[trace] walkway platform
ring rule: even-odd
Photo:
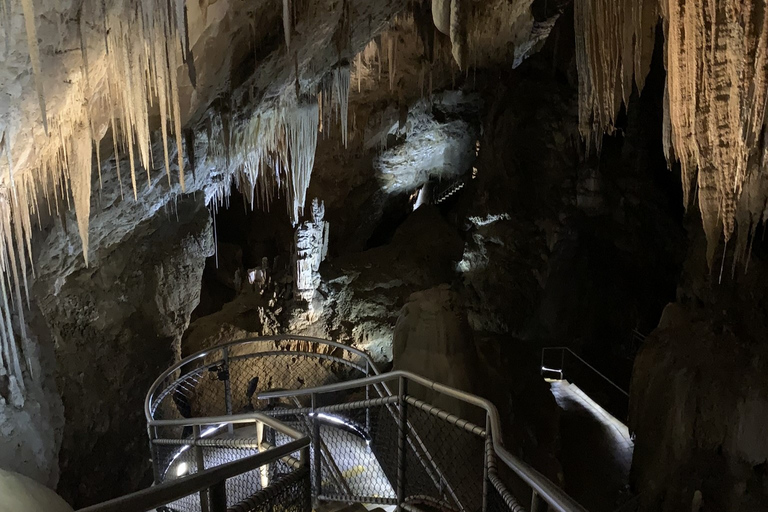
[[[561,437],[561,461],[564,473],[566,491],[575,498],[591,512],[612,512],[629,498],[628,488],[629,474],[633,455],[634,445],[627,427],[584,393],[579,387],[564,380],[550,381],[551,391],[562,413],[560,429]]]

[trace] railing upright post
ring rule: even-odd
[[[223,362],[225,405],[226,415],[230,417],[233,413],[232,394],[230,377],[229,354],[229,349],[226,345],[223,349]],[[234,433],[234,427],[231,422],[228,426],[229,435]]]
[[[544,512],[548,509],[548,505],[541,497],[536,490],[532,490],[532,497],[530,511],[533,512]]]
[[[560,380],[564,380],[564,365],[565,353],[565,349],[561,349],[561,356],[560,375]]]
[[[154,482],[156,485],[161,483],[160,478],[158,448],[155,446],[154,441],[157,437],[156,428],[148,425],[147,430],[149,439],[151,459],[152,465]]]
[[[484,464],[483,488],[482,503],[482,512],[486,512],[488,505],[489,481],[489,476],[491,460],[493,456],[493,452],[490,415],[486,413],[486,431],[484,451],[484,458],[483,456]]]
[[[310,512],[313,510],[312,503],[312,490],[310,466],[310,447],[308,446],[301,449],[299,457],[300,465],[300,470],[306,471],[306,477],[302,479],[304,480],[303,488],[304,494],[302,502],[303,506],[302,512]]]
[[[194,452],[197,468],[196,472],[199,473],[205,470],[204,456],[202,447],[197,444],[197,442],[201,437],[200,425],[196,424],[193,427]],[[200,490],[200,500],[202,512],[209,512],[207,490]]]
[[[371,431],[370,414],[370,406],[366,406],[366,431],[370,436]],[[371,374],[371,369],[370,362],[366,360],[366,369],[365,376],[370,378]],[[370,400],[370,385],[366,385],[365,390],[365,396],[366,400]]]
[[[316,494],[315,501],[322,493],[321,449],[320,436],[320,425],[316,410],[318,406],[317,401],[317,395],[313,393],[311,396],[311,405],[313,421],[312,424],[312,440],[314,471],[314,479]]]
[[[210,504],[210,512],[227,512],[226,479],[212,486],[208,489]]]
[[[398,399],[399,405],[399,427],[398,450],[397,494],[397,508],[398,512],[402,511],[402,506],[405,500],[405,483],[406,465],[407,443],[407,403],[405,399],[407,394],[407,382],[404,377],[399,377],[399,384]]]

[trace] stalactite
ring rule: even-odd
[[[290,170],[287,174],[289,179],[288,192],[288,199],[292,203],[291,218],[294,224],[298,223],[303,211],[306,200],[306,192],[308,188],[314,163],[317,141],[319,118],[319,113],[316,102],[310,101],[297,105],[285,114],[285,128],[287,142],[284,157],[284,162],[290,162]],[[291,153],[288,159],[288,149]]]
[[[285,41],[287,49],[290,51],[292,26],[291,17],[292,13],[290,0],[282,0],[282,13],[284,36]]]
[[[445,35],[450,35],[451,4],[451,0],[432,0],[432,12],[433,22],[436,28]]]
[[[766,120],[766,89],[768,82],[766,59],[768,52],[768,12],[757,1],[669,0],[665,10],[668,26],[666,57],[668,71],[669,111],[674,156],[680,161],[685,186],[696,178],[698,189],[698,202],[708,241],[708,259],[711,265],[721,234],[727,243],[736,229],[737,211],[743,212],[738,219],[748,229],[752,219],[761,216],[765,195],[759,200],[753,196],[762,193],[760,175],[766,172],[762,157],[762,134]],[[743,253],[749,236],[742,236],[738,243],[736,253]],[[745,192],[745,185],[754,188]]]
[[[69,166],[73,191],[78,228],[82,244],[85,263],[88,266],[88,248],[89,232],[88,228],[90,212],[92,158],[92,144],[86,128],[80,125],[80,134],[73,136]]]
[[[761,0],[641,0],[576,0],[575,19],[580,106],[580,130],[584,138],[599,145],[603,132],[611,133],[621,102],[627,103],[634,83],[641,92],[650,65],[657,19],[663,17],[667,79],[664,101],[663,144],[667,160],[680,162],[684,201],[686,208],[696,197],[708,243],[707,258],[711,266],[721,237],[728,243],[737,230],[738,238],[735,248],[736,259],[743,259],[756,225],[763,220],[768,191],[763,176],[767,174],[765,151],[766,105],[768,98],[768,11]]]
[[[349,105],[350,83],[350,70],[349,65],[336,67],[333,73],[334,95],[340,110],[342,137],[342,142],[346,148],[348,145],[348,121]]]
[[[603,133],[613,133],[614,123],[622,102],[627,102],[632,91],[633,77],[639,91],[643,87],[653,54],[654,32],[659,17],[657,0],[576,0],[574,4],[574,17],[576,36],[576,58],[579,75],[579,112],[580,132],[584,139],[595,143],[599,151]]]
[[[450,5],[450,30],[449,34],[452,45],[452,54],[460,69],[465,70],[467,67],[467,41],[466,28],[467,6],[463,5],[464,0],[451,0]]]
[[[35,80],[43,126],[47,135],[48,132],[48,125],[41,66],[39,47],[36,28],[36,20],[34,8],[32,0],[21,0],[25,23],[27,40],[30,58]]]
[[[36,214],[38,225],[41,212],[36,197],[45,197],[49,213],[64,216],[59,203],[69,206],[72,197],[86,265],[88,261],[88,225],[94,145],[96,152],[96,164],[101,184],[101,156],[99,145],[109,127],[122,198],[122,181],[120,177],[120,150],[127,149],[135,199],[139,196],[135,170],[139,164],[145,169],[149,181],[154,157],[151,150],[150,113],[156,100],[160,116],[164,166],[169,177],[168,123],[173,123],[179,167],[179,184],[184,188],[181,118],[177,76],[180,65],[179,52],[191,59],[184,0],[140,0],[108,5],[102,0],[85,0],[77,9],[74,47],[78,45],[83,64],[68,76],[66,101],[56,103],[57,111],[47,112],[41,74],[43,70],[36,31],[36,18],[32,0],[20,0],[24,20],[31,65],[40,106],[43,127],[48,137],[40,138],[31,161],[27,161],[24,169],[15,169],[11,158],[10,127],[5,127],[0,143],[8,163],[7,189],[0,196],[0,257],[2,261],[3,309],[0,319],[1,327],[0,366],[6,369],[22,389],[24,384],[9,308],[16,307],[21,320],[19,327],[22,341],[25,337],[21,295],[28,296],[27,273],[35,271],[31,261],[31,216]],[[12,36],[8,1],[0,0],[0,22],[6,41]],[[100,73],[91,73],[92,46],[87,45],[99,31],[103,33],[105,47],[94,50]],[[108,124],[96,126],[90,112],[97,112],[108,117]]]

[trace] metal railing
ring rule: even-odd
[[[160,419],[201,417],[237,414],[261,408],[265,405],[252,400],[258,387],[290,389],[299,387],[316,386],[380,373],[375,364],[366,353],[339,343],[312,337],[283,335],[239,340],[214,347],[189,356],[167,370],[153,383],[145,400],[145,415],[148,421]]]
[[[129,510],[156,508],[162,500],[165,511],[181,512],[260,511],[311,512],[310,500],[390,504],[408,512],[431,507],[454,512],[542,512],[548,506],[558,512],[585,512],[565,492],[504,448],[498,412],[492,402],[403,371],[382,374],[367,354],[343,345],[315,338],[282,336],[233,342],[192,355],[163,373],[150,389],[145,405],[156,487],[94,508],[87,512],[117,512]],[[288,507],[275,499],[285,489],[293,489]],[[531,507],[522,507],[519,497],[530,498]]]
[[[192,422],[194,435],[189,439],[163,438],[152,435],[160,429],[187,426],[188,420],[157,420],[149,423],[154,458],[163,449],[169,450],[170,456],[167,469],[183,467],[183,472],[163,478],[164,482],[147,489],[80,510],[80,512],[137,512],[150,510],[175,511],[231,512],[262,511],[266,512],[279,503],[283,512],[307,512],[311,506],[309,459],[310,440],[306,436],[271,417],[258,413],[232,417],[201,418]],[[281,433],[287,441],[279,446],[249,439],[219,439],[214,435],[222,426],[251,424]],[[207,468],[205,449],[214,452],[237,448],[251,450]],[[201,426],[216,425],[209,435],[201,434]],[[286,469],[268,474],[267,470],[281,464]],[[248,475],[258,475],[259,482],[248,482]]]
[[[313,405],[309,413],[316,415],[326,412],[340,413],[376,407],[378,424],[374,425],[372,445],[385,473],[393,477],[395,496],[385,502],[406,507],[417,500],[438,505],[445,509],[462,511],[475,510],[491,510],[522,511],[526,510],[508,490],[497,470],[499,461],[531,489],[531,511],[543,510],[542,502],[558,512],[572,512],[585,510],[552,482],[504,448],[501,433],[501,425],[497,409],[491,402],[477,396],[451,388],[408,372],[396,371],[353,381],[306,389],[266,392],[260,395],[260,399],[273,400],[284,398],[309,397]],[[453,407],[474,406],[484,413],[486,423],[483,427],[415,396],[420,392],[440,399],[449,398],[454,400]],[[322,407],[318,405],[324,395],[356,391],[364,388],[378,390],[379,398]],[[313,488],[319,498],[367,502],[368,496],[326,496],[321,464],[314,464]],[[397,454],[383,452],[376,437],[376,427],[386,429],[387,420],[391,423],[386,441],[397,439]],[[395,406],[397,417],[393,422],[387,408]],[[397,383],[397,394],[392,395],[387,384]],[[312,457],[318,462],[320,454],[315,442]],[[281,414],[299,414],[306,410],[281,411]],[[417,388],[414,394],[409,393],[409,385]],[[313,441],[323,436],[315,431]],[[473,480],[472,468],[480,475]],[[354,415],[346,415],[351,422]],[[435,467],[439,472],[430,472]]]
[[[541,376],[556,376],[556,380],[567,380],[583,388],[592,399],[621,421],[625,421],[628,413],[628,405],[629,393],[600,371],[569,348],[561,347],[546,347],[542,349],[541,358]],[[577,364],[569,364],[573,360]]]

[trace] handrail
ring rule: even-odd
[[[493,448],[497,456],[557,512],[588,512],[562,490],[536,470],[505,449],[501,436],[501,424],[497,408],[493,403],[486,399],[436,382],[406,371],[392,371],[392,372],[345,382],[310,388],[305,388],[296,390],[265,392],[258,395],[260,399],[280,398],[293,396],[319,394],[342,391],[386,382],[396,379],[403,378],[432,390],[474,405],[486,411],[491,428]]]
[[[369,365],[374,374],[379,375],[380,371],[371,357],[363,351],[341,343],[314,337],[285,335],[275,335],[277,336],[256,337],[238,340],[216,346],[193,354],[183,359],[169,368],[164,372],[153,382],[145,399],[144,410],[147,421],[152,423],[153,419],[151,409],[152,402],[156,391],[167,378],[175,372],[180,370],[184,366],[196,360],[202,359],[216,352],[225,350],[231,347],[252,343],[261,343],[283,341],[302,341],[324,345],[343,350],[354,354],[358,356]]]
[[[181,479],[155,486],[96,505],[81,509],[77,512],[133,512],[154,509],[212,487],[222,482],[275,461],[297,451],[307,449],[310,444],[310,439],[306,436],[277,447],[254,455],[226,463]]]
[[[623,389],[585,360],[568,347],[559,346],[557,347],[546,347],[542,348],[542,361],[541,366],[542,370],[557,371],[563,372],[563,368],[556,370],[544,367],[544,353],[547,351],[559,350],[568,352],[578,360],[611,385],[628,398],[629,398],[629,393]]]
[[[165,420],[153,420],[148,422],[149,427],[169,427],[222,424],[238,424],[259,422],[263,423],[271,428],[296,440],[303,438],[304,434],[281,422],[272,417],[259,412],[252,412],[238,415],[192,418]]]

